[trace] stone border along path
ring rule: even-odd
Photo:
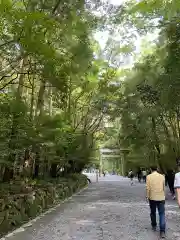
[[[34,223],[48,214],[54,211],[59,207],[66,202],[67,202],[74,197],[82,192],[88,188],[88,186],[85,187],[78,192],[69,197],[58,204],[56,206],[52,207],[46,211],[35,218],[24,224],[20,227],[9,233],[5,236],[1,238],[0,239],[1,240],[5,240],[16,235],[17,233],[24,232],[26,228],[27,228],[33,225]]]
[[[99,183],[94,183],[87,189],[74,196],[64,203],[52,209],[46,214],[30,222],[30,224],[19,229],[12,235],[7,236],[2,240],[67,240],[148,240],[155,240],[159,239],[159,233],[152,232],[149,217],[149,207],[145,200],[145,185],[136,182],[134,186],[130,186],[129,180],[118,176],[107,176],[106,178],[101,178]],[[180,211],[176,204],[176,202],[172,200],[168,200],[166,205],[167,225],[167,240],[180,240]]]

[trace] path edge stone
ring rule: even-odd
[[[51,207],[48,209],[43,213],[31,220],[24,224],[18,228],[11,232],[10,232],[4,236],[5,237],[0,238],[0,240],[5,240],[17,234],[17,233],[25,231],[26,229],[27,228],[33,225],[33,223],[34,223],[46,215],[51,213],[51,212],[55,210],[62,205],[70,200],[74,197],[78,195],[87,189],[88,189],[89,185],[87,185],[81,189],[72,195],[73,196],[68,197],[61,202],[56,205]]]

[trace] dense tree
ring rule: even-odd
[[[7,181],[18,176],[40,177],[49,174],[53,177],[57,176],[58,172],[68,173],[73,172],[80,172],[91,160],[96,139],[96,132],[100,128],[105,111],[106,93],[104,92],[109,81],[113,78],[112,69],[100,59],[95,59],[93,55],[93,32],[97,25],[97,17],[92,13],[93,3],[89,2],[87,6],[83,1],[49,1],[14,1],[9,0],[0,2],[1,21],[0,28],[1,42],[0,46],[1,58],[0,79],[1,117],[0,162],[2,180]]]
[[[135,167],[140,166],[149,166],[156,161],[164,172],[168,168],[174,168],[176,163],[180,156],[179,141],[180,134],[179,127],[180,122],[179,115],[179,62],[179,18],[178,14],[179,10],[179,4],[171,1],[166,2],[169,8],[165,8],[161,1],[141,1],[132,5],[127,8],[129,13],[131,13],[131,17],[128,22],[141,33],[142,28],[148,30],[151,23],[159,29],[159,35],[154,45],[153,50],[139,58],[132,69],[127,75],[121,86],[121,93],[117,102],[117,106],[113,115],[115,118],[119,118],[121,123],[119,127],[119,137],[116,136],[116,142],[120,142],[120,147],[125,147],[130,149],[128,159]],[[138,25],[136,19],[145,19],[144,24]],[[170,7],[172,9],[171,14],[169,11]]]
[[[0,73],[0,118],[1,122],[0,135],[0,163],[2,180],[7,181],[18,176],[39,177],[50,175],[54,177],[63,173],[79,172],[97,156],[97,148],[101,145],[128,149],[130,162],[135,165],[142,165],[147,166],[157,161],[162,170],[175,165],[176,160],[180,157],[179,140],[180,142],[179,73],[178,69],[179,63],[179,2],[165,1],[164,6],[161,1],[129,1],[123,5],[116,6],[98,1],[25,1],[5,0],[0,3],[1,20],[0,29],[1,40],[0,45],[1,60]],[[137,57],[137,50],[134,43],[137,37],[148,32],[155,32],[159,35],[150,47]],[[97,29],[108,32],[109,36],[103,48],[93,37]],[[130,61],[135,58],[136,62],[132,68],[125,69],[121,66],[125,60]],[[113,124],[112,128],[104,128],[104,120]],[[170,13],[168,9],[173,9]]]

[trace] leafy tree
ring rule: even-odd
[[[179,105],[178,101],[179,97],[179,80],[179,72],[178,68],[179,56],[179,47],[178,43],[179,39],[178,30],[179,32],[179,25],[170,18],[168,23],[162,27],[155,49],[156,50],[139,60],[132,70],[131,74],[127,77],[124,86],[123,96],[120,96],[119,103],[121,104],[117,108],[121,122],[120,135],[121,143],[130,147],[131,151],[129,159],[131,154],[136,154],[139,159],[143,156],[145,164],[144,165],[141,161],[137,164],[149,166],[152,162],[157,161],[162,170],[175,167],[175,160],[179,158]],[[141,1],[138,10],[141,11]],[[144,159],[150,159],[147,161]]]
[[[109,73],[114,71],[109,66],[104,70],[105,64],[103,60],[94,59],[93,52],[94,45],[93,32],[96,28],[98,20],[92,11],[93,3],[86,4],[82,1],[49,1],[19,1],[9,0],[0,2],[1,21],[0,28],[1,41],[0,45],[1,61],[0,73],[1,109],[1,131],[0,148],[1,156],[0,160],[2,181],[8,181],[13,178],[22,177],[45,177],[50,174],[53,178],[60,174],[66,174],[74,172],[80,172],[91,160],[94,155],[94,148],[97,138],[96,133],[101,126],[105,109],[105,104],[108,92],[104,90],[114,75]]]

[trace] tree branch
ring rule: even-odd
[[[102,113],[101,117],[100,117],[98,122],[97,125],[93,128],[92,132],[94,133],[99,127],[103,119],[103,115]]]
[[[29,73],[14,73],[14,72],[9,76],[3,76],[0,80],[1,82],[4,78],[9,77],[7,78],[14,76],[12,75],[16,74],[16,77],[12,79],[7,83],[5,83],[3,87],[0,87],[0,92],[2,90],[10,84],[17,84],[12,82],[17,79],[19,75],[25,75]],[[31,87],[25,85],[21,85],[26,87],[32,89]]]
[[[17,82],[12,83],[14,82],[10,83],[13,84],[18,84],[22,86],[27,88],[31,89],[33,88],[24,84],[20,84]]]
[[[90,131],[93,126],[96,126],[95,124],[98,123],[97,125],[99,125],[102,120],[103,116],[103,115],[102,113],[100,117],[95,119],[88,128],[87,130]],[[95,127],[95,128],[96,128],[97,127]]]
[[[52,11],[52,15],[54,15],[61,2],[61,0],[58,0],[55,6]]]
[[[0,78],[0,82],[1,81],[5,78],[13,77],[12,76],[16,73],[14,72],[10,75],[5,75]]]
[[[10,71],[12,71],[12,69],[13,69],[20,63],[18,63],[21,59],[22,61],[23,56],[21,55],[19,56],[13,61],[4,69],[3,68],[0,72],[1,75],[6,73]],[[11,65],[14,63],[15,66]]]
[[[4,43],[0,45],[0,49],[1,48],[11,43],[16,42],[14,40],[10,40],[10,41]]]
[[[21,73],[23,72],[19,73],[16,73],[14,72],[10,75],[6,75],[1,77],[0,80],[1,81],[5,78],[9,78],[13,76],[14,74],[21,75],[26,75],[30,73],[28,72]]]
[[[5,88],[10,84],[12,84],[12,82],[18,78],[18,73],[15,78],[12,79],[2,87],[0,87],[0,91],[1,91]]]

